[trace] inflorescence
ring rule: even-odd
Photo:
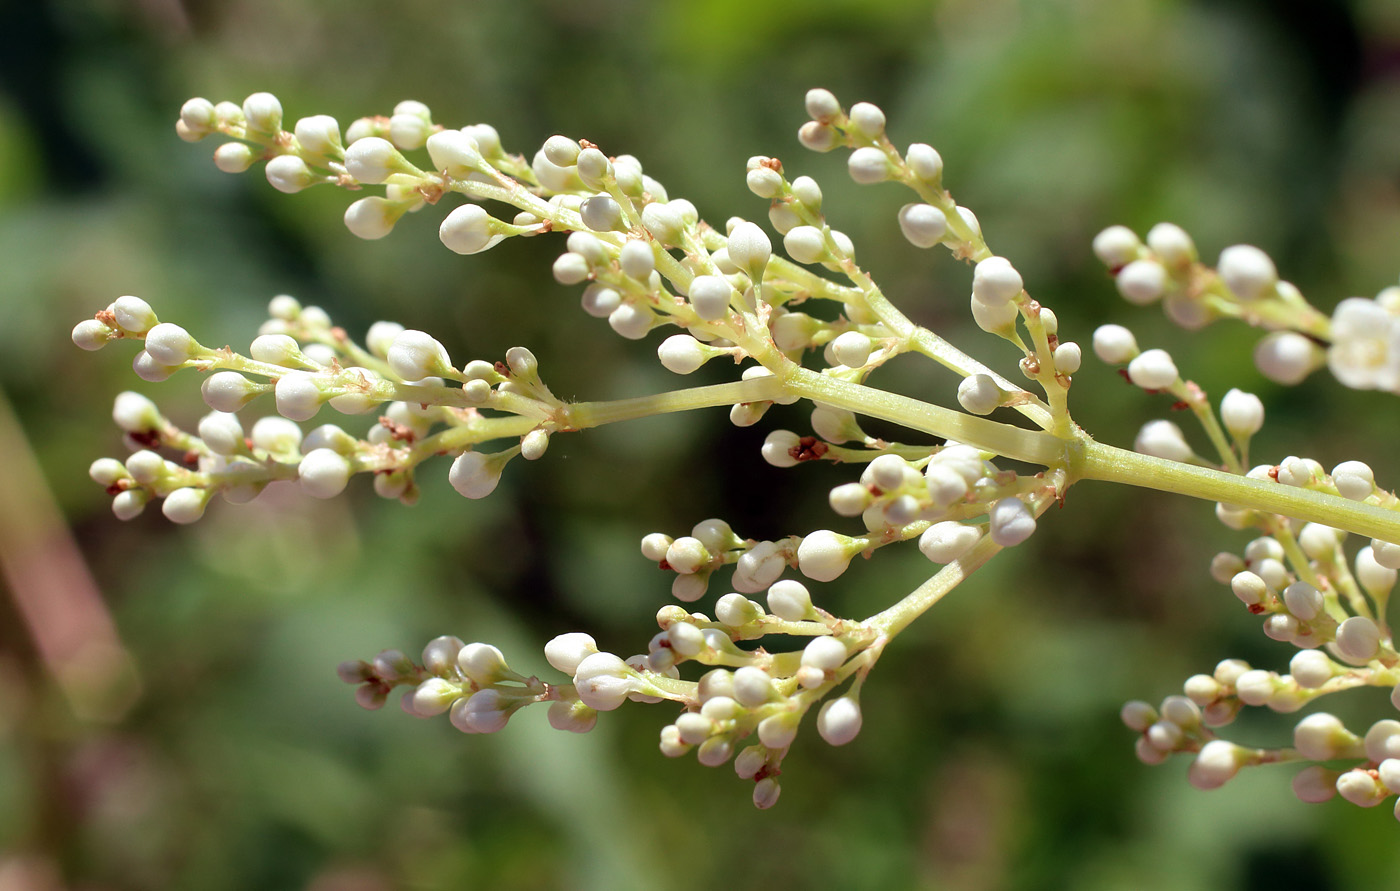
[[[420,102],[401,102],[390,116],[360,118],[345,130],[324,114],[284,124],[279,100],[261,92],[239,104],[192,99],[183,106],[176,130],[187,141],[220,136],[215,165],[236,174],[260,162],[271,185],[288,194],[321,184],[378,192],[350,203],[344,223],[359,238],[385,238],[404,215],[452,198],[466,199],[443,217],[438,236],[456,254],[476,254],[512,237],[567,234],[552,274],[561,284],[582,286],[581,308],[630,340],[667,326],[679,329],[656,347],[661,365],[682,376],[721,356],[739,368],[731,382],[608,402],[565,402],[551,392],[535,356],[524,347],[458,364],[432,335],[381,320],[357,343],[322,310],[279,295],[247,353],[207,346],[130,295],[75,327],[72,339],[87,350],[118,340],[140,341],[133,369],[146,382],[196,368],[210,413],[185,431],[138,393],[120,393],[112,414],[133,454],[94,461],[90,476],[112,494],[115,515],[129,520],[154,501],[177,524],[197,521],[215,496],[244,503],[278,480],[329,499],[365,473],[379,496],[415,502],[421,463],[450,456],[449,483],[468,499],[490,496],[512,459],[541,460],[553,436],[644,416],[728,405],[732,424],[756,425],[772,404],[811,401],[810,433],[774,429],[762,443],[761,458],[780,468],[822,460],[860,468],[859,477],[830,490],[831,510],[864,528],[747,539],[721,519],[704,520],[684,535],[646,534],[641,555],[673,574],[672,597],[688,604],[721,589],[709,614],[666,604],[645,652],[623,659],[576,631],[548,642],[544,660],[568,680],[552,684],[511,669],[497,648],[444,635],[427,644],[418,663],[397,649],[339,667],[363,707],[377,708],[400,686],[404,711],[420,716],[446,715],[464,733],[496,733],[524,706],[545,702],[552,727],[582,733],[627,700],[678,704],[680,714],[660,731],[663,754],[734,766],[760,808],[777,802],[781,764],[809,710],[826,742],[842,746],[862,729],[861,688],[889,640],[992,556],[1031,537],[1042,513],[1080,479],[1114,480],[1215,500],[1221,522],[1259,537],[1212,562],[1211,573],[1263,620],[1267,636],[1298,648],[1286,676],[1227,660],[1155,708],[1135,701],[1122,712],[1145,762],[1193,752],[1192,782],[1217,787],[1243,766],[1280,761],[1352,762],[1348,771],[1310,765],[1293,784],[1304,801],[1340,794],[1366,806],[1400,793],[1400,720],[1381,720],[1359,737],[1322,712],[1299,723],[1292,748],[1250,749],[1216,737],[1246,704],[1293,712],[1324,694],[1364,685],[1400,688],[1400,663],[1384,613],[1400,564],[1400,503],[1360,461],[1325,469],[1304,456],[1251,466],[1248,446],[1265,419],[1258,397],[1232,389],[1216,407],[1162,349],[1141,350],[1129,329],[1107,324],[1093,333],[1092,351],[1147,393],[1165,393],[1196,416],[1215,454],[1198,456],[1174,422],[1150,421],[1130,452],[1094,442],[1071,418],[1067,398],[1084,350],[1060,336],[1056,315],[1031,297],[1014,265],[988,248],[975,215],[943,189],[943,158],[925,143],[898,149],[886,135],[884,112],[867,102],[845,108],[821,89],[809,91],[799,141],[813,151],[849,150],[849,175],[860,184],[898,182],[917,197],[898,211],[898,228],[916,248],[942,246],[973,267],[969,308],[978,326],[1011,346],[1019,384],[906,318],[856,262],[853,241],[826,221],[819,184],[770,157],[751,157],[744,175],[782,249],[763,225],[736,217],[714,228],[627,155],[610,156],[587,140],[552,135],[532,158],[508,153],[489,124],[447,129]],[[1269,329],[1254,355],[1265,376],[1291,384],[1326,364],[1344,386],[1400,392],[1400,287],[1342,302],[1330,318],[1312,307],[1257,247],[1233,245],[1209,268],[1184,230],[1164,222],[1141,239],[1120,225],[1101,232],[1092,245],[1129,302],[1162,302],[1170,319],[1190,328],[1228,317]],[[808,584],[838,579],[855,558],[910,539],[940,570],[901,600],[865,620],[838,617],[815,605]],[[874,388],[867,381],[883,364],[905,353],[927,357],[961,377],[955,410]],[[869,436],[859,425],[862,416],[896,422],[914,434],[907,444]],[[373,419],[361,435],[330,423],[303,430],[324,408]],[[266,394],[277,411],[245,427],[238,413]],[[1010,410],[1037,429],[992,420]],[[1037,473],[1006,468],[1002,458],[1042,467]],[[1348,555],[1349,532],[1373,540]]]

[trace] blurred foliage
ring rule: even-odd
[[[172,133],[176,108],[191,94],[230,100],[264,88],[280,95],[289,117],[329,112],[344,122],[417,97],[447,123],[492,122],[517,152],[559,131],[640,156],[650,172],[713,221],[765,212],[742,185],[745,158],[770,153],[824,183],[828,216],[856,240],[864,264],[911,315],[1007,370],[1015,359],[966,320],[967,270],[896,236],[897,189],[855,189],[839,156],[813,157],[795,145],[803,92],[813,84],[885,107],[896,140],[932,142],[947,159],[947,183],[1077,340],[1104,319],[1125,322],[1214,394],[1234,385],[1261,393],[1271,413],[1258,455],[1369,460],[1392,483],[1397,415],[1392,398],[1343,391],[1323,375],[1285,393],[1252,370],[1249,332],[1227,325],[1189,334],[1120,302],[1087,246],[1102,226],[1174,220],[1193,234],[1208,260],[1230,242],[1258,243],[1321,308],[1394,282],[1400,234],[1400,17],[1392,0],[968,0],[457,3],[348,0],[54,0],[10,5],[0,37],[0,299],[9,326],[0,379],[141,670],[145,696],[118,724],[79,721],[48,679],[12,606],[0,607],[0,886],[37,889],[246,888],[669,888],[1370,889],[1400,883],[1392,819],[1340,803],[1308,807],[1291,799],[1286,770],[1257,770],[1208,795],[1185,784],[1185,763],[1143,768],[1115,714],[1125,698],[1158,698],[1227,655],[1281,668],[1287,657],[1205,572],[1211,554],[1245,541],[1215,525],[1209,507],[1146,492],[1082,486],[1031,541],[978,574],[891,647],[866,692],[866,732],[840,751],[802,734],[775,811],[753,812],[745,782],[658,755],[654,742],[671,709],[627,706],[584,738],[565,738],[528,711],[497,738],[463,737],[444,722],[361,712],[331,671],[338,661],[451,633],[498,643],[519,669],[546,671],[539,644],[558,632],[588,627],[609,650],[640,650],[667,582],[635,554],[640,535],[722,515],[743,535],[774,536],[818,527],[839,468],[770,469],[756,456],[765,428],[732,429],[716,414],[652,420],[557,440],[539,465],[511,468],[498,495],[470,504],[430,478],[417,508],[377,502],[363,487],[328,505],[280,492],[241,509],[217,504],[197,527],[176,529],[156,514],[120,525],[84,472],[90,459],[122,448],[105,416],[118,389],[153,390],[128,373],[129,350],[77,354],[68,329],[119,294],[137,293],[205,341],[247,343],[273,293],[321,305],[353,333],[384,316],[437,333],[459,359],[530,344],[559,394],[591,399],[656,391],[669,383],[648,352],[582,315],[548,270],[559,243],[536,238],[464,260],[440,248],[429,209],[381,242],[358,242],[339,225],[343,193],[276,194],[258,175],[227,177]],[[1103,441],[1123,443],[1161,409],[1092,361],[1075,380],[1076,419]],[[918,554],[884,554],[816,593],[836,613],[866,616],[900,596],[930,571]],[[191,422],[203,412],[192,380],[154,388],[172,418]],[[900,363],[881,383],[946,400],[953,386]],[[1280,739],[1290,722],[1262,719],[1260,739]]]

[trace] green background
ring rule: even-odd
[[[529,154],[556,131],[641,157],[647,171],[713,221],[765,214],[742,184],[745,159],[767,153],[824,183],[828,218],[855,239],[863,264],[910,315],[1010,374],[1016,356],[969,324],[966,267],[906,245],[893,222],[904,192],[852,185],[839,155],[813,156],[796,145],[804,90],[816,85],[884,107],[895,142],[930,141],[945,156],[947,185],[1081,344],[1101,321],[1124,322],[1217,397],[1232,385],[1260,393],[1270,408],[1258,458],[1365,459],[1395,485],[1396,397],[1344,391],[1324,373],[1287,392],[1259,377],[1248,357],[1257,334],[1229,324],[1190,334],[1121,301],[1087,246],[1102,226],[1174,220],[1194,235],[1207,261],[1232,242],[1259,244],[1321,309],[1394,283],[1400,249],[1400,10],[1391,0],[1250,2],[1148,0],[504,3],[57,1],[10,5],[0,32],[0,386],[135,661],[142,694],[116,721],[78,719],[53,683],[9,597],[0,608],[0,886],[37,889],[490,888],[1372,889],[1400,884],[1397,827],[1388,810],[1297,803],[1285,768],[1253,770],[1215,793],[1190,788],[1181,759],[1152,769],[1137,762],[1116,710],[1128,698],[1158,699],[1228,655],[1282,671],[1289,657],[1206,571],[1211,556],[1248,540],[1215,524],[1209,505],[1086,483],[1022,546],[982,571],[893,644],[865,690],[865,732],[841,750],[805,731],[785,764],[783,800],[770,812],[752,810],[749,784],[655,750],[673,707],[628,705],[584,738],[556,733],[529,710],[497,737],[464,737],[446,723],[357,709],[334,664],[449,633],[499,644],[518,670],[548,672],[539,645],[561,631],[587,629],[614,652],[643,650],[668,581],[636,553],[639,537],[720,515],[754,538],[849,526],[827,512],[824,493],[851,473],[834,467],[767,468],[757,454],[767,428],[806,423],[795,408],[737,430],[717,410],[557,438],[542,462],[512,465],[492,498],[468,503],[445,485],[446,464],[426,470],[421,504],[379,502],[361,480],[330,504],[281,491],[243,508],[217,503],[197,526],[176,529],[155,511],[123,525],[84,472],[92,458],[123,451],[107,414],[121,388],[154,393],[174,420],[191,424],[204,412],[192,374],[152,388],[131,376],[126,344],[83,355],[67,339],[72,325],[122,294],[139,294],[206,343],[247,346],[272,294],[292,293],[359,335],[379,317],[435,332],[459,362],[529,344],[558,395],[586,399],[652,393],[674,384],[646,344],[623,342],[548,274],[559,240],[514,240],[481,257],[459,258],[436,241],[442,209],[425,209],[380,243],[355,240],[339,222],[348,197],[330,188],[284,197],[257,172],[230,178],[172,132],[182,100],[276,92],[289,118],[329,112],[345,123],[415,97],[447,125],[493,122],[510,150]],[[1102,441],[1129,444],[1140,423],[1167,411],[1089,356],[1071,394],[1076,419]],[[930,567],[910,546],[815,589],[816,602],[842,615],[870,615],[920,582]],[[956,382],[911,359],[875,382],[946,402]],[[1240,722],[1242,742],[1284,744],[1291,721],[1268,715]],[[1353,695],[1357,729],[1389,709],[1374,690]],[[42,512],[6,485],[0,511],[19,524]]]

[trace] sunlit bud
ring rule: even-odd
[[[845,696],[830,701],[824,704],[818,714],[817,723],[818,732],[826,742],[834,746],[846,745],[857,736],[862,726],[862,713],[858,702],[851,696]]]
[[[278,412],[285,417],[297,421],[310,420],[318,411],[325,394],[318,388],[314,374],[302,371],[291,371],[282,375],[275,384],[274,393]]]
[[[1160,717],[1156,709],[1146,702],[1135,700],[1125,704],[1120,711],[1120,719],[1129,729],[1139,732],[1144,732],[1157,721]]]
[[[761,281],[764,270],[770,258],[772,249],[771,242],[766,232],[754,223],[744,221],[739,223],[729,232],[727,246],[730,261],[750,278],[756,284]]]
[[[840,364],[853,368],[863,367],[867,362],[873,347],[871,339],[866,335],[858,331],[850,330],[839,335],[831,342],[831,348],[836,358]]]
[[[1278,282],[1277,272],[1272,260],[1259,248],[1248,245],[1235,245],[1222,250],[1217,266],[1217,270],[1226,287],[1242,300],[1253,300],[1263,296]]]
[[[818,152],[829,152],[839,144],[839,136],[835,129],[818,121],[808,121],[799,128],[798,135],[799,142],[807,149]]]
[[[883,150],[872,146],[856,148],[848,158],[848,172],[854,181],[861,184],[872,184],[888,180],[894,171],[889,159]]]
[[[302,459],[298,467],[298,477],[303,491],[316,498],[330,498],[339,494],[346,488],[351,472],[351,466],[348,460],[337,452],[328,448],[318,448],[308,452]]]
[[[1141,453],[1177,462],[1186,462],[1192,457],[1193,453],[1178,425],[1168,420],[1153,420],[1144,424],[1134,441],[1134,450]]]
[[[1097,356],[1106,363],[1116,365],[1128,363],[1140,353],[1132,332],[1120,325],[1109,324],[1101,326],[1095,330],[1093,337],[1093,348]]]
[[[1400,544],[1387,542],[1374,538],[1371,543],[1372,555],[1375,561],[1382,567],[1400,570]]]
[[[580,662],[574,674],[574,683],[580,698],[585,704],[600,711],[609,711],[618,708],[638,686],[639,681],[634,670],[618,657],[610,653],[592,653]]]
[[[1338,772],[1316,764],[1303,769],[1293,779],[1291,785],[1295,796],[1305,803],[1322,803],[1336,796]]]
[[[974,268],[973,291],[974,298],[983,303],[993,307],[1000,306],[1015,299],[1021,294],[1023,287],[1022,277],[1009,261],[1002,257],[993,256],[982,260]]]
[[[448,353],[441,343],[425,332],[410,329],[402,332],[394,340],[388,351],[387,360],[393,372],[407,382],[415,382],[431,376],[453,373],[454,369]]]
[[[1345,659],[1355,664],[1364,664],[1376,658],[1379,652],[1380,630],[1374,621],[1365,616],[1352,616],[1341,623],[1337,628],[1335,645],[1338,653]]]
[[[919,537],[919,550],[932,562],[943,564],[953,562],[972,548],[981,539],[981,532],[977,527],[965,525],[954,521],[944,521],[932,525]]]
[[[159,323],[155,313],[146,301],[134,296],[121,296],[112,304],[111,309],[116,324],[122,331],[132,334],[142,334],[150,330]]]
[[[832,92],[822,88],[814,88],[807,91],[805,98],[805,108],[809,116],[816,121],[830,120],[841,113],[840,104]]]
[[[643,225],[651,235],[667,247],[679,246],[684,239],[687,225],[681,208],[676,207],[676,202],[666,203],[654,202],[643,208],[641,217]]]
[[[209,490],[185,487],[174,490],[162,501],[162,513],[170,520],[178,524],[189,524],[198,520],[202,515],[212,494]]]
[[[214,153],[213,158],[216,167],[223,172],[233,174],[244,172],[255,162],[256,156],[250,147],[242,143],[226,143],[217,148]]]
[[[581,150],[576,159],[576,166],[578,175],[585,186],[594,189],[601,189],[605,181],[613,172],[613,166],[604,153],[594,147]]]
[[[1162,297],[1167,281],[1166,271],[1163,266],[1155,260],[1141,259],[1130,262],[1119,271],[1116,277],[1116,284],[1120,293],[1127,301],[1136,305],[1147,305]]]
[[[356,201],[348,206],[344,215],[344,222],[348,230],[357,237],[366,240],[377,240],[387,236],[392,230],[394,225],[407,209],[406,205],[388,200],[379,196],[370,196]]]
[[[828,530],[818,530],[804,537],[797,550],[798,568],[806,576],[817,581],[831,581],[844,573],[850,561],[860,549],[855,540]]]
[[[275,96],[266,92],[260,92],[249,95],[245,100],[242,108],[247,127],[251,130],[267,134],[275,133],[280,129],[283,113],[281,105]]]
[[[112,417],[115,423],[123,430],[130,433],[142,433],[160,429],[163,425],[163,420],[155,404],[148,398],[132,391],[126,391],[119,394],[114,401]]]
[[[1236,745],[1225,740],[1216,739],[1208,742],[1203,746],[1188,771],[1188,781],[1196,788],[1206,790],[1220,787],[1237,774],[1241,766],[1247,763],[1247,751]]]
[[[439,235],[440,241],[451,250],[458,254],[467,255],[478,253],[492,247],[499,239],[493,231],[494,220],[480,205],[468,203],[454,208],[440,224]]]
[[[562,672],[571,676],[575,674],[579,665],[585,658],[598,652],[595,640],[590,635],[580,632],[571,632],[556,637],[547,643],[544,650],[545,656],[550,665]]]
[[[716,618],[722,623],[731,627],[739,627],[758,620],[763,617],[763,610],[758,604],[738,592],[727,594],[720,598],[716,605]]]
[[[1147,244],[1165,265],[1177,267],[1188,265],[1196,259],[1195,245],[1189,235],[1180,227],[1174,224],[1163,222],[1152,227],[1147,234]]]
[[[1331,476],[1339,494],[1351,500],[1361,501],[1370,496],[1375,489],[1374,473],[1368,465],[1359,461],[1346,461],[1337,465],[1333,470]]]
[[[1368,594],[1379,601],[1386,597],[1397,581],[1397,570],[1382,566],[1376,561],[1373,548],[1368,546],[1359,550],[1355,559],[1356,577]]]
[[[1313,620],[1324,609],[1324,596],[1314,587],[1305,581],[1299,581],[1287,586],[1283,592],[1283,600],[1288,611],[1299,619],[1305,622]]]
[[[1125,265],[1136,259],[1141,243],[1136,234],[1125,226],[1115,225],[1102,230],[1093,240],[1093,252],[1109,269],[1116,269]]]
[[[200,348],[196,341],[181,326],[171,323],[159,323],[148,331],[145,341],[145,352],[157,363],[167,366],[178,366],[193,357]]]
[[[822,230],[814,226],[800,225],[789,230],[784,237],[784,249],[798,263],[809,264],[821,262],[827,259],[829,255]]]
[[[761,743],[771,749],[783,749],[790,746],[797,732],[801,714],[794,711],[781,711],[763,719],[758,726],[758,736]]]
[[[279,191],[290,194],[296,193],[323,179],[314,173],[299,156],[283,154],[269,160],[264,169],[265,175],[271,185]]]
[[[1290,663],[1290,674],[1299,685],[1306,689],[1316,689],[1324,684],[1334,676],[1338,666],[1321,650],[1303,650],[1294,655]]]
[[[576,733],[586,733],[596,727],[598,711],[581,702],[559,700],[551,703],[547,711],[547,718],[551,727],[558,730]]]
[[[102,322],[96,319],[87,319],[80,322],[72,329],[71,338],[74,344],[85,350],[91,351],[99,349],[106,345],[117,334],[114,330]]]
[[[543,150],[550,162],[560,167],[569,167],[575,164],[580,153],[580,146],[578,142],[565,136],[556,134],[548,138],[544,143]]]
[[[479,686],[486,687],[508,678],[513,674],[509,669],[500,650],[492,645],[476,642],[464,645],[457,654],[457,664],[462,673]]]
[[[1178,380],[1179,373],[1169,353],[1161,349],[1146,350],[1128,363],[1128,375],[1133,383],[1145,389],[1158,390],[1168,388]]]
[[[978,415],[987,415],[1000,404],[1001,391],[993,378],[986,374],[977,373],[964,378],[958,386],[957,397],[959,404],[970,413]]]
[[[1307,523],[1299,534],[1299,544],[1306,555],[1310,558],[1325,561],[1331,559],[1339,542],[1338,530],[1318,523]]]
[[[449,472],[449,483],[463,496],[472,499],[481,499],[491,494],[499,484],[504,463],[480,451],[465,451],[455,459]]]
[[[1036,529],[1036,520],[1028,507],[1018,498],[1002,498],[994,504],[989,511],[990,527],[990,536],[995,543],[1003,547],[1015,546],[1025,541]]]
[[[1292,385],[1300,382],[1325,359],[1322,350],[1307,337],[1291,331],[1277,331],[1269,334],[1259,341],[1254,351],[1255,364],[1264,375],[1275,382]]]
[[[802,621],[811,617],[813,612],[810,594],[805,586],[793,579],[777,581],[769,587],[766,596],[769,611],[780,618],[789,621]]]
[[[746,171],[746,185],[752,193],[761,198],[771,199],[778,195],[782,189],[783,177],[777,171],[765,166],[759,166]]]
[[[1019,309],[1014,301],[996,305],[988,304],[973,296],[970,300],[971,311],[975,322],[981,329],[990,333],[1004,335],[1010,334],[1019,315]]]
[[[1361,807],[1372,807],[1381,803],[1387,795],[1387,791],[1369,771],[1358,768],[1343,773],[1336,779],[1336,788],[1341,797],[1351,803]]]
[[[241,374],[231,371],[219,371],[206,378],[201,386],[202,395],[206,404],[213,410],[232,413],[240,410],[254,397],[267,389],[251,382]]]
[[[1262,602],[1268,593],[1268,587],[1262,578],[1254,572],[1248,571],[1241,571],[1234,575],[1230,582],[1233,593],[1247,606],[1254,606]]]
[[[1067,341],[1059,344],[1051,355],[1056,371],[1061,374],[1072,375],[1078,371],[1082,362],[1082,350],[1077,343]]]
[[[645,559],[658,563],[666,559],[666,553],[674,539],[660,532],[647,534],[641,541],[641,551]]]
[[[834,637],[828,636],[820,636],[812,639],[804,649],[801,659],[801,664],[806,667],[811,667],[824,671],[833,671],[840,667],[846,660],[848,653],[847,647]]]
[[[297,453],[303,440],[301,428],[293,421],[283,417],[265,416],[255,422],[249,437],[254,447],[275,455],[289,456]]]
[[[859,102],[852,106],[849,113],[849,118],[852,129],[864,136],[871,139],[875,139],[884,133],[886,122],[885,114],[878,106],[867,102]]]
[[[1264,408],[1261,400],[1255,395],[1231,388],[1221,401],[1221,416],[1226,429],[1235,437],[1244,441],[1262,429],[1264,418]]]
[[[125,521],[133,519],[142,512],[150,497],[148,493],[140,489],[130,489],[119,493],[113,498],[112,507],[113,512],[117,519]]]
[[[902,233],[908,241],[916,247],[929,248],[939,244],[947,231],[947,220],[942,211],[928,204],[915,203],[906,205],[899,210],[898,218]]]

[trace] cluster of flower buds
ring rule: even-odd
[[[1255,362],[1262,374],[1279,383],[1296,384],[1325,364],[1345,387],[1400,392],[1400,286],[1387,287],[1374,298],[1352,297],[1340,301],[1330,317],[1313,307],[1292,283],[1280,279],[1271,257],[1252,245],[1233,245],[1222,250],[1214,270],[1200,262],[1193,239],[1176,224],[1160,223],[1147,232],[1145,244],[1125,226],[1112,226],[1098,234],[1094,242],[1095,253],[1113,274],[1120,294],[1131,303],[1145,305],[1161,300],[1167,315],[1183,328],[1196,329],[1219,319],[1236,318],[1271,331],[1255,346]]]
[[[1083,358],[1079,343],[1061,339],[1056,314],[1033,298],[1016,266],[990,249],[975,216],[943,188],[943,158],[922,142],[900,150],[888,139],[884,112],[868,102],[844,108],[828,90],[809,91],[799,141],[815,151],[849,150],[847,169],[857,184],[898,183],[918,198],[898,211],[899,231],[919,249],[941,245],[971,266],[970,309],[976,325],[1014,347],[1017,369],[1040,393],[1014,383],[899,312],[858,263],[852,239],[827,222],[820,185],[767,156],[749,158],[744,177],[778,236],[739,216],[712,227],[685,198],[672,198],[632,155],[608,155],[588,140],[552,135],[532,156],[509,154],[489,124],[447,128],[414,100],[346,127],[321,114],[284,127],[280,102],[261,92],[239,104],[190,99],[176,126],[182,139],[224,138],[214,157],[219,169],[240,173],[262,160],[269,183],[285,193],[328,184],[362,193],[345,212],[346,227],[361,239],[385,238],[403,215],[460,195],[438,228],[444,247],[473,255],[515,236],[564,235],[553,279],[580,288],[583,311],[635,341],[666,325],[681,329],[656,347],[662,367],[683,376],[720,357],[741,367],[728,382],[609,402],[561,402],[540,379],[537,359],[525,348],[458,366],[433,335],[378,321],[359,346],[322,311],[279,296],[247,354],[204,346],[135,297],[123,297],[72,331],[77,345],[94,350],[113,340],[142,341],[133,368],[147,382],[197,368],[211,413],[186,433],[134,392],[120,395],[113,413],[134,455],[95,462],[91,476],[112,493],[117,516],[132,517],[154,498],[174,521],[196,520],[214,494],[242,502],[277,480],[295,481],[314,498],[338,495],[356,473],[371,473],[378,495],[414,502],[419,464],[433,455],[453,455],[449,483],[468,499],[492,493],[508,460],[543,456],[552,435],[650,415],[723,406],[736,426],[755,425],[772,405],[811,400],[811,435],[776,429],[763,440],[762,459],[781,468],[821,460],[861,466],[859,478],[830,490],[830,507],[864,528],[746,540],[721,519],[706,519],[678,538],[655,531],[642,539],[642,556],[675,575],[670,593],[685,604],[704,599],[726,566],[730,585],[709,615],[668,604],[645,651],[626,659],[601,650],[587,633],[562,634],[545,647],[545,660],[571,680],[553,685],[511,670],[496,647],[445,636],[429,643],[419,665],[395,649],[340,668],[363,706],[377,708],[397,686],[411,715],[446,714],[463,732],[497,732],[525,705],[546,701],[552,726],[580,733],[626,701],[679,703],[685,711],[661,732],[661,751],[713,766],[732,762],[762,808],[778,800],[778,772],[805,714],[818,704],[817,733],[836,746],[861,730],[860,688],[889,640],[1000,550],[1024,542],[1074,479],[1097,477],[1168,489],[1187,476],[1228,526],[1260,530],[1242,557],[1222,554],[1213,570],[1264,622],[1268,636],[1301,648],[1288,679],[1229,663],[1156,709],[1134,703],[1124,713],[1148,762],[1179,750],[1199,753],[1193,781],[1217,786],[1242,765],[1295,758],[1283,751],[1241,749],[1212,736],[1246,704],[1289,710],[1335,688],[1400,681],[1384,607],[1400,562],[1400,546],[1379,538],[1348,559],[1338,525],[1388,536],[1397,498],[1376,487],[1369,466],[1348,461],[1328,473],[1304,457],[1247,471],[1249,443],[1264,421],[1260,399],[1232,389],[1216,408],[1163,349],[1140,350],[1131,331],[1111,324],[1095,331],[1092,349],[1144,391],[1166,393],[1195,414],[1235,482],[1226,486],[1171,421],[1152,421],[1137,437],[1138,455],[1093,442],[1071,419],[1067,394]],[[1400,390],[1400,288],[1344,303],[1331,320],[1311,308],[1256,247],[1229,247],[1209,270],[1183,229],[1163,223],[1142,241],[1121,226],[1104,231],[1093,246],[1132,303],[1164,302],[1172,318],[1190,327],[1233,316],[1273,329],[1256,355],[1271,377],[1292,380],[1327,362],[1348,385]],[[839,618],[813,606],[810,591],[787,571],[821,584],[842,577],[857,556],[911,539],[940,570],[903,599],[865,620]],[[923,355],[958,375],[957,408],[936,406],[867,385],[876,370],[903,353]],[[378,420],[361,438],[332,424],[302,430],[325,406],[344,415],[371,414]],[[857,416],[878,417],[928,437],[922,445],[868,436]],[[236,413],[265,393],[278,411],[245,429]],[[1002,457],[1046,468],[1041,473],[1001,469]],[[1031,428],[988,418],[1003,409],[1020,413]]]
[[[73,330],[74,342],[91,350],[121,338],[143,342],[133,366],[141,379],[158,382],[184,367],[206,372],[201,391],[210,410],[189,433],[164,418],[148,398],[129,391],[118,396],[113,416],[134,453],[123,462],[107,457],[92,464],[91,477],[114,495],[113,510],[122,519],[134,518],[152,499],[161,499],[165,516],[181,524],[197,520],[215,493],[234,503],[247,502],[273,481],[296,481],[309,496],[328,499],[342,493],[354,473],[372,474],[377,494],[411,503],[417,499],[415,472],[420,462],[437,455],[455,455],[448,479],[463,496],[481,499],[497,487],[505,463],[518,454],[533,460],[543,455],[551,433],[568,424],[561,405],[539,378],[536,358],[525,348],[512,348],[501,362],[474,360],[457,369],[443,345],[426,333],[379,321],[369,329],[364,348],[354,342],[319,307],[304,307],[285,294],[270,301],[269,318],[245,354],[201,346],[182,326],[158,321],[148,305],[137,297],[123,297]],[[360,438],[329,422],[304,432],[300,423],[312,420],[325,406],[345,416],[377,412],[377,422]],[[264,393],[272,396],[278,414],[259,418],[246,433],[237,412]],[[515,439],[516,445],[491,454],[475,447],[497,439]]]

